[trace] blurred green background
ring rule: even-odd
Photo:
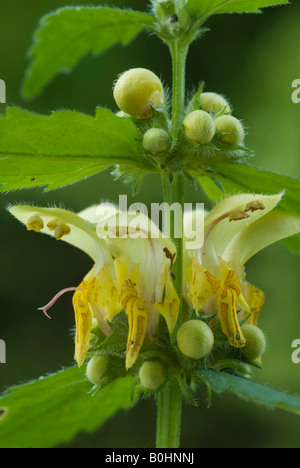
[[[47,193],[39,189],[0,195],[1,248],[0,253],[1,291],[0,337],[7,343],[7,365],[0,364],[0,391],[13,384],[33,379],[73,363],[73,343],[70,333],[74,320],[70,296],[62,298],[52,311],[52,321],[48,320],[36,309],[46,303],[58,290],[78,284],[91,266],[90,261],[84,254],[65,244],[28,232],[5,211],[6,204],[18,201],[34,202],[41,205],[62,204],[67,208],[79,210],[102,200],[118,201],[118,195],[126,190],[120,182],[116,184],[107,171],[68,188]],[[222,93],[231,99],[237,117],[243,119],[248,130],[247,145],[256,151],[255,164],[298,177],[300,173],[300,107],[291,102],[291,82],[300,76],[300,2],[293,1],[291,6],[267,10],[261,15],[231,15],[214,17],[209,22],[210,32],[192,46],[188,61],[187,86],[192,89],[201,79],[206,81],[206,89]],[[60,75],[46,90],[43,95],[33,102],[24,102],[20,95],[20,88],[27,63],[26,52],[40,16],[62,6],[80,4],[64,0],[1,0],[0,57],[0,77],[7,83],[7,103],[43,113],[62,108],[69,108],[92,114],[98,104],[115,109],[112,93],[112,83],[120,72],[133,67],[147,67],[162,77],[166,85],[171,85],[171,64],[167,48],[156,38],[141,34],[127,49],[117,45],[102,57],[86,57],[71,75]],[[269,345],[264,361],[264,370],[257,373],[257,379],[280,389],[300,394],[300,367],[291,362],[292,341],[300,336],[299,305],[300,301],[299,272],[300,258],[277,244],[260,254],[248,264],[248,278],[267,293],[267,302],[262,312],[260,325],[267,334]],[[215,396],[213,409],[205,409],[205,391],[200,391],[199,398],[202,403],[197,410],[188,406],[184,408],[182,447],[227,447],[300,447],[300,421],[297,417],[256,407],[228,396]],[[141,401],[131,412],[121,412],[93,435],[81,434],[67,447],[153,447],[155,430],[154,401]],[[149,176],[135,200],[149,203],[161,200],[159,179]],[[115,0],[114,5],[145,10],[147,3],[143,0],[135,1]],[[202,195],[189,188],[186,199],[190,202],[203,201]],[[99,4],[91,1],[80,1],[82,5]]]

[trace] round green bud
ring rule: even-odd
[[[86,373],[86,375],[89,381],[93,384],[98,386],[102,384],[104,381],[104,376],[106,373],[108,365],[108,361],[107,357],[100,355],[96,355],[92,357],[87,366]]]
[[[186,356],[192,359],[198,360],[203,358],[207,356],[212,350],[214,343],[214,336],[211,330],[207,324],[199,320],[191,320],[184,323],[179,329],[177,333],[177,340],[178,346],[181,352]]]
[[[159,388],[166,380],[166,372],[165,368],[161,362],[155,361],[145,361],[139,371],[139,375],[141,383],[144,388],[148,390],[155,390]]]
[[[244,140],[245,136],[245,132],[243,127],[240,121],[234,117],[226,115],[222,115],[215,120],[215,125],[217,130],[227,134],[223,136],[222,140],[230,144],[235,145],[240,145]]]
[[[243,349],[243,355],[249,360],[255,360],[262,356],[266,349],[266,339],[264,334],[261,329],[255,326],[250,324],[246,324],[241,327],[241,330],[246,340],[246,345]]]
[[[163,94],[163,86],[160,79],[151,71],[143,68],[135,68],[127,71],[120,76],[116,82],[114,88],[114,97],[118,106],[124,113],[134,117],[143,119],[151,117],[152,113],[150,106],[157,107],[161,106],[163,103],[164,92]]]
[[[185,119],[183,123],[186,135],[188,138],[200,144],[204,145],[209,143],[213,138],[215,134],[215,124],[213,118],[206,112],[201,110],[197,110],[188,114]]]
[[[157,128],[152,128],[147,131],[144,135],[143,140],[143,146],[145,150],[149,152],[153,155],[155,155],[165,150],[169,147],[170,143],[170,139],[168,134],[165,130]]]
[[[201,106],[204,111],[216,114],[220,112],[225,108],[225,114],[230,114],[231,112],[231,108],[228,102],[222,96],[211,92],[201,93],[200,100]]]

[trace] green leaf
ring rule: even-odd
[[[91,393],[91,385],[84,376],[85,368],[71,367],[55,374],[27,384],[11,388],[5,395],[0,398],[0,448],[51,448],[62,442],[68,442],[80,431],[93,432],[107,419],[120,409],[127,409],[131,407],[130,393],[133,382],[131,377],[117,380],[95,393]]]
[[[102,7],[71,7],[60,9],[42,18],[34,37],[34,43],[28,55],[33,59],[26,76],[23,88],[23,95],[28,98],[36,97],[43,89],[58,73],[71,71],[80,59],[89,53],[96,55],[101,53],[118,43],[126,45],[145,28],[151,26],[154,21],[154,17],[146,13]]]
[[[134,168],[147,171],[151,170],[150,163],[141,156],[141,146],[139,133],[131,119],[118,117],[108,110],[103,108],[98,108],[94,117],[71,111],[61,111],[55,112],[48,116],[37,115],[17,108],[8,108],[6,116],[0,116],[0,191],[7,191],[22,188],[29,188],[39,186],[47,186],[50,190],[70,184],[92,175],[110,166],[120,164],[131,167],[134,173]]]
[[[262,404],[269,407],[281,409],[300,416],[300,398],[297,396],[287,394],[287,393],[276,390],[264,385],[255,382],[248,379],[223,372],[204,369],[198,370],[198,378],[208,384],[214,392],[219,393],[230,392],[243,399],[258,404]]]
[[[261,8],[286,4],[290,2],[287,0],[188,0],[188,8],[190,13],[194,16],[198,18],[203,18],[204,21],[210,16],[214,14],[227,13],[259,13]]]
[[[261,194],[273,194],[285,191],[285,195],[280,205],[281,209],[294,213],[300,214],[300,179],[260,169],[253,166],[242,164],[220,164],[213,167],[214,171],[213,176],[221,183],[226,195],[244,192],[249,192]],[[224,197],[224,193],[216,186],[206,180],[207,178],[200,177],[200,182],[206,193],[214,202]]]

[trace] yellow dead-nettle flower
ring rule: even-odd
[[[80,367],[84,363],[90,344],[91,332],[95,319],[105,336],[112,334],[111,321],[124,309],[128,318],[128,336],[126,354],[126,369],[131,368],[135,362],[145,339],[149,340],[158,329],[160,316],[163,316],[170,332],[174,331],[178,316],[180,301],[172,281],[171,269],[176,257],[176,248],[144,214],[119,211],[110,204],[100,215],[97,207],[92,207],[78,214],[55,208],[40,208],[25,205],[10,207],[10,212],[27,226],[28,230],[45,233],[75,246],[82,250],[92,258],[94,265],[78,287],[66,289],[57,294],[49,304],[41,309],[46,313],[65,291],[75,291],[73,301],[76,323],[75,359]],[[216,205],[212,211],[206,214],[204,229],[204,245],[200,250],[185,250],[184,281],[184,295],[190,305],[197,313],[201,310],[208,315],[217,313],[224,333],[233,347],[244,348],[246,341],[239,323],[250,314],[247,324],[257,326],[258,315],[264,302],[264,293],[246,281],[244,266],[252,256],[272,243],[300,232],[300,216],[274,209],[284,195],[267,196],[263,195],[243,194],[228,198]],[[194,216],[193,212],[185,216],[184,222],[188,233]],[[216,322],[211,321],[212,329]]]
[[[274,209],[280,201],[283,194],[272,196],[245,194],[228,198],[216,205],[212,211],[206,214],[205,223],[205,239],[203,247],[196,251],[185,251],[185,296],[197,313],[201,310],[209,316],[217,313],[224,333],[233,347],[242,348],[246,345],[246,340],[241,329],[239,322],[250,315],[247,323],[256,326],[260,310],[264,303],[264,293],[246,281],[244,264],[255,254],[272,243],[300,232],[300,217],[296,215]],[[193,221],[194,213],[189,213],[185,218],[185,224],[187,228]]]
[[[136,213],[128,213],[120,212],[110,205],[105,211],[106,215],[97,215],[97,207],[92,207],[78,214],[55,208],[40,208],[24,205],[11,207],[10,212],[31,230],[44,233],[65,241],[81,249],[93,259],[94,266],[77,288],[68,288],[58,293],[48,305],[42,308],[46,314],[60,296],[68,291],[75,291],[73,302],[76,324],[75,359],[80,367],[84,362],[89,348],[93,319],[96,319],[103,333],[108,336],[112,331],[110,324],[118,313],[123,310],[127,313],[129,328],[126,355],[126,368],[130,369],[135,362],[145,338],[150,339],[158,328],[160,314],[164,317],[170,332],[174,330],[179,310],[179,299],[174,287],[171,275],[171,264],[176,256],[176,249],[172,242],[162,236],[159,230],[147,217],[140,213],[138,217],[141,227],[132,228],[131,220],[137,218]],[[104,235],[106,225],[110,234]]]

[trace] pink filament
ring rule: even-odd
[[[47,312],[57,301],[61,296],[68,292],[75,291],[81,291],[84,289],[80,288],[72,287],[70,288],[68,288],[64,289],[57,294],[47,305],[38,309],[38,310],[42,310],[46,317],[50,319],[51,319]]]

